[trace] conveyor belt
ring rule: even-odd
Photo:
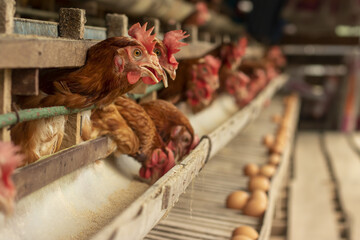
[[[225,202],[227,195],[236,190],[247,190],[248,177],[244,176],[242,170],[244,165],[250,162],[261,165],[267,162],[268,156],[267,149],[262,143],[262,137],[266,134],[275,132],[276,124],[271,121],[271,116],[275,114],[282,114],[283,107],[282,98],[278,97],[273,100],[270,106],[261,113],[258,119],[247,126],[245,130],[238,135],[211,159],[199,175],[188,188],[186,193],[181,196],[178,202],[173,208],[165,219],[164,219],[149,233],[145,239],[220,239],[229,239],[233,229],[241,225],[246,225],[251,226],[260,231],[262,220],[258,218],[242,215],[240,211],[225,208]]]

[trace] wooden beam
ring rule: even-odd
[[[59,33],[60,37],[68,38],[73,39],[83,39],[84,37],[84,32],[86,20],[85,14],[85,10],[81,9],[71,8],[62,8],[60,9],[59,18]]]
[[[107,155],[107,137],[103,137],[83,143],[75,147],[64,150],[34,163],[17,170],[12,177],[14,181],[17,191],[17,198],[18,200],[56,180],[63,176],[72,172],[97,160],[105,158]]]
[[[2,33],[9,34],[13,32],[13,17],[15,13],[15,1],[13,0],[1,0],[0,3],[0,33]]]
[[[38,95],[39,93],[39,69],[14,69],[12,73],[12,86],[11,88],[12,94],[17,95],[31,96]]]
[[[106,16],[107,36],[108,38],[118,36],[125,36],[127,35],[128,27],[128,18],[126,15],[122,14],[107,14]]]
[[[9,69],[0,69],[0,114],[8,113],[11,112],[11,100],[12,102],[11,93],[11,70]],[[10,135],[10,131],[6,128],[2,128],[0,132],[0,140],[5,141],[10,141],[11,139]]]
[[[51,39],[43,37],[25,36],[16,36],[0,35],[0,46],[2,46],[0,53],[0,68],[44,68],[67,67],[80,67],[84,65],[87,51],[89,48],[99,42],[95,40],[77,40],[57,38],[58,39]],[[174,56],[179,60],[183,59],[200,57],[215,48],[218,45],[206,42],[197,42],[181,48],[181,51]]]
[[[85,15],[85,11],[81,9],[65,8],[60,9],[59,22],[59,29],[60,37],[75,39],[83,39],[84,35],[84,28],[86,21]],[[80,143],[81,139],[81,113],[74,113],[76,114],[69,115],[65,125],[65,132],[63,140],[61,145],[61,149],[64,149]]]
[[[11,80],[12,82],[11,75],[12,73],[10,69],[0,69],[0,114],[11,112],[11,104],[12,100],[11,91]],[[15,0],[0,0],[0,34],[11,34],[13,31],[13,19],[15,12]],[[5,141],[11,141],[10,131],[6,128],[0,129],[0,140]],[[4,58],[7,59],[11,55],[5,55]],[[4,49],[3,45],[0,49]]]
[[[0,55],[0,68],[40,68],[63,67],[79,67],[84,65],[87,51],[91,46],[95,45],[98,41],[84,40],[81,41],[68,39],[52,39],[40,37],[28,36],[5,36],[0,36],[0,44],[1,48]]]

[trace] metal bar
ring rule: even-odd
[[[61,177],[72,172],[97,160],[105,158],[107,155],[107,137],[100,137],[102,138],[95,139],[57,153],[30,165],[24,167],[16,171],[12,176],[17,190],[17,200],[18,200],[56,180]]]
[[[6,114],[0,115],[0,128],[4,128],[6,126],[12,125],[21,122],[39,119],[52,117],[62,115],[67,115],[93,109],[96,107],[94,105],[87,108],[79,109],[69,109],[63,106],[50,107],[46,108],[35,108],[23,110],[18,111],[17,113],[15,112],[11,112]]]

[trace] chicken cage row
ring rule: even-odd
[[[85,12],[79,9],[63,9],[60,14],[60,23],[42,22],[34,20],[17,19],[12,17],[14,7],[12,1],[3,1],[4,19],[0,22],[3,26],[3,33],[0,37],[2,48],[0,52],[0,62],[2,86],[2,113],[7,113],[11,111],[12,103],[11,95],[33,96],[39,94],[39,86],[38,79],[39,69],[46,68],[79,67],[84,64],[87,50],[101,40],[111,36],[125,36],[127,31],[127,17],[123,15],[111,14],[107,16],[107,29],[85,26]],[[72,110],[61,107],[48,108],[44,109],[33,109],[18,111],[2,116],[2,141],[10,140],[9,131],[5,126],[24,121],[59,115],[70,114],[68,122],[65,128],[67,147],[72,147],[47,157],[36,163],[20,169],[15,173],[14,178],[18,191],[18,200],[65,175],[108,155],[108,137],[103,137],[80,144],[81,124],[81,112],[93,108]],[[158,196],[162,197],[161,211],[156,214],[151,214],[154,218],[146,224],[145,231],[158,220],[170,208],[172,204],[185,189],[205,162],[207,156],[212,155],[226,143],[237,132],[241,130],[248,121],[257,116],[265,101],[269,99],[280,86],[284,84],[286,77],[282,76],[267,87],[251,104],[235,115],[220,128],[210,134],[205,138],[188,158],[189,160],[182,163],[181,168],[188,169],[180,177],[183,181],[177,180],[179,184],[177,191],[175,185],[170,186],[158,183],[143,200],[147,201]],[[190,44],[177,55],[177,59],[183,59],[201,56],[215,47],[216,43],[198,41],[196,27],[184,27],[191,35]],[[161,84],[152,87],[140,86],[129,95],[134,98],[142,98],[162,88]],[[58,35],[33,36],[29,34],[40,35],[34,29],[40,30],[41,33],[57,31]],[[146,19],[156,30],[159,23],[156,19]],[[124,213],[129,218],[133,218],[133,208]],[[175,168],[163,181],[167,183],[172,173],[177,173]],[[262,51],[254,48],[255,55]],[[237,112],[230,111],[227,116],[232,115]],[[142,210],[145,202],[140,202]],[[83,38],[97,39],[99,40],[87,40]],[[149,220],[141,217],[141,221]],[[205,33],[200,36],[210,36]],[[168,195],[172,192],[172,197]]]

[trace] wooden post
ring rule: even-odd
[[[1,0],[0,3],[0,33],[11,34],[13,31],[13,25],[14,27],[13,19],[15,12],[15,1],[13,0]]]
[[[106,17],[107,36],[108,38],[112,37],[121,36],[127,36],[128,26],[128,19],[126,15],[122,14],[107,14]]]
[[[183,27],[185,31],[189,34],[191,35],[189,37],[184,40],[187,42],[192,43],[196,43],[198,40],[198,30],[197,26],[191,25],[187,25]]]
[[[85,10],[81,9],[71,8],[62,8],[60,9],[59,18],[59,33],[60,37],[68,38],[73,39],[83,39],[86,20],[85,14]]]
[[[60,9],[59,22],[59,31],[60,37],[68,38],[73,39],[83,39],[86,20],[85,14],[85,10],[81,9],[67,8]],[[65,127],[65,133],[61,147],[61,149],[67,148],[80,143],[81,139],[81,113],[77,113],[75,114],[69,115]]]
[[[11,69],[1,69],[0,72],[0,114],[11,112],[11,104],[12,100],[11,91]],[[15,0],[0,0],[0,34],[10,34],[13,32],[13,28],[14,24],[13,19],[15,12]],[[7,128],[3,128],[0,132],[0,140],[5,141],[11,141],[10,132]]]

